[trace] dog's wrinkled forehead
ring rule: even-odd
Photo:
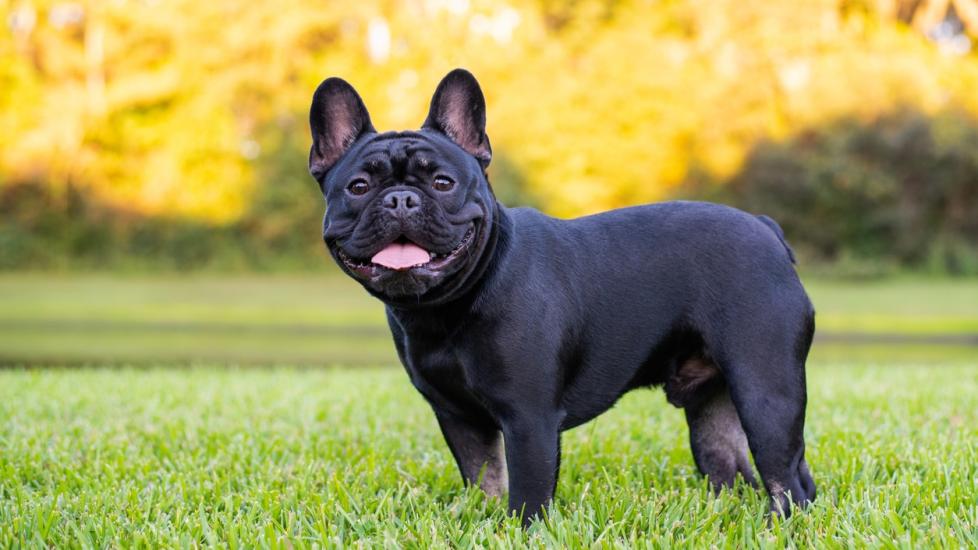
[[[409,171],[430,168],[439,154],[432,145],[416,132],[391,132],[377,135],[363,149],[361,159],[361,169],[371,173],[382,171],[390,171],[395,177],[404,175]]]
[[[449,165],[464,166],[467,156],[458,146],[442,136],[428,132],[403,131],[401,132],[388,132],[372,136],[364,145],[357,156],[362,168],[369,171],[385,168],[396,174],[416,170],[432,170],[440,167],[445,168]]]

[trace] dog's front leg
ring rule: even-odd
[[[503,447],[503,440],[497,428],[487,423],[463,418],[435,408],[436,416],[447,443],[457,463],[464,482],[468,484],[478,484],[485,493],[492,497],[501,497],[508,489],[506,462]]]
[[[509,512],[522,515],[523,526],[527,526],[549,503],[554,493],[558,475],[560,460],[560,434],[559,430],[560,418],[558,414],[533,411],[520,411],[502,423],[509,477]]]

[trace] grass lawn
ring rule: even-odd
[[[236,369],[204,367],[188,369],[45,369],[0,371],[0,548],[13,545],[115,547],[270,546],[274,547],[341,546],[470,547],[476,545],[578,547],[603,546],[706,547],[787,546],[976,547],[978,534],[978,363],[936,368],[853,363],[816,365],[809,368],[808,456],[820,493],[811,510],[769,525],[765,495],[745,488],[714,498],[694,469],[681,412],[669,406],[659,390],[629,393],[610,413],[565,435],[561,477],[551,518],[523,532],[497,501],[485,499],[477,489],[464,490],[427,405],[398,369]]]
[[[21,545],[58,547],[331,546],[467,547],[704,546],[978,546],[978,346],[967,344],[978,338],[978,281],[895,280],[865,284],[817,280],[805,281],[818,311],[819,335],[810,360],[809,459],[820,493],[813,508],[786,521],[768,520],[766,495],[743,487],[715,498],[696,474],[681,412],[669,406],[659,391],[635,391],[600,419],[566,434],[561,479],[551,517],[524,532],[498,502],[464,489],[431,413],[399,368],[365,368],[396,363],[380,305],[349,280],[333,276],[151,276],[0,274],[0,366],[32,366],[0,370],[0,548]],[[907,337],[910,343],[881,340],[863,346],[831,339],[855,334]],[[343,365],[325,370],[271,365]],[[953,345],[928,345],[935,336]]]
[[[963,333],[978,334],[978,279],[943,280],[925,279],[897,279],[874,281],[841,281],[805,279],[805,285],[817,310],[819,329],[832,332],[856,331],[913,334],[946,334]]]
[[[159,276],[0,274],[0,364],[128,364],[191,363],[325,365],[375,365],[396,363],[381,305],[352,281],[334,274],[278,276],[163,275]],[[817,309],[818,335],[865,333],[916,337],[947,336],[953,340],[978,342],[978,279],[966,280],[894,280],[867,284],[817,280],[805,281]],[[886,359],[906,363],[956,363],[978,359],[978,346],[917,347],[885,343],[868,348],[836,347],[817,344],[815,357],[838,361]]]
[[[0,274],[0,364],[95,364],[219,362],[227,364],[393,364],[396,360],[381,305],[348,278],[332,275],[243,275],[138,276],[100,275]]]

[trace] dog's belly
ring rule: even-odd
[[[413,354],[405,365],[415,386],[436,409],[483,423],[501,424],[493,410],[501,405],[503,409],[537,408],[537,404],[527,402],[525,395],[518,397],[500,389],[506,386],[493,380],[491,373],[501,374],[505,378],[521,378],[519,370],[533,368],[533,363],[519,365],[515,371],[505,369],[502,365],[478,360],[456,361],[457,353],[470,358],[489,358],[493,353],[478,352],[455,346],[455,341],[424,347],[424,353]],[[612,407],[623,394],[635,388],[663,383],[667,375],[659,346],[619,346],[616,341],[608,341],[588,346],[579,357],[569,356],[565,364],[557,365],[550,375],[556,379],[564,375],[566,384],[556,392],[563,415],[562,429],[570,429],[592,420]],[[534,400],[553,403],[552,396],[534,395]]]
[[[569,429],[590,421],[608,410],[626,393],[637,388],[668,385],[669,379],[691,358],[703,357],[705,350],[699,333],[673,323],[669,328],[658,327],[658,331],[649,326],[631,333],[624,333],[632,345],[622,346],[615,342],[605,342],[592,346],[589,353],[581,355],[581,365],[564,364],[564,372],[569,373],[569,380],[562,393],[561,404],[567,414],[563,424],[563,429]]]
[[[562,391],[561,406],[566,414],[562,425],[563,429],[569,429],[588,422],[610,409],[624,393],[640,385],[633,382],[637,375],[646,368],[639,359],[628,363],[617,363],[613,365],[595,365],[590,368],[591,372],[583,373]],[[613,372],[613,375],[601,374]]]
[[[562,397],[561,404],[566,414],[565,418],[562,424],[562,429],[570,429],[590,421],[608,411],[626,393],[636,388],[646,386],[651,384],[637,384],[628,379],[622,380],[608,377],[600,386],[584,383],[567,388]],[[637,373],[649,367],[641,365],[633,369]]]
[[[589,398],[580,400],[570,403],[565,407],[566,415],[561,425],[561,430],[568,430],[586,423],[596,418],[611,408],[623,394],[627,392],[627,389],[611,394],[591,394]]]

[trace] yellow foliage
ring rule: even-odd
[[[55,186],[77,185],[108,203],[144,213],[159,213],[227,222],[244,213],[257,186],[275,186],[275,181],[255,181],[260,164],[276,162],[272,146],[286,134],[304,135],[299,147],[308,146],[306,115],[311,92],[324,76],[341,75],[360,89],[379,129],[417,128],[438,78],[455,66],[466,66],[481,79],[489,103],[489,131],[496,153],[519,171],[529,193],[551,213],[568,216],[664,198],[699,170],[721,178],[736,173],[753,143],[843,115],[869,118],[897,105],[911,105],[928,112],[954,105],[978,114],[978,63],[973,56],[948,57],[917,32],[897,22],[824,0],[797,3],[762,0],[579,1],[567,4],[540,0],[364,0],[359,2],[190,0],[22,1],[0,3],[7,29],[0,41],[0,184],[26,181]]]

